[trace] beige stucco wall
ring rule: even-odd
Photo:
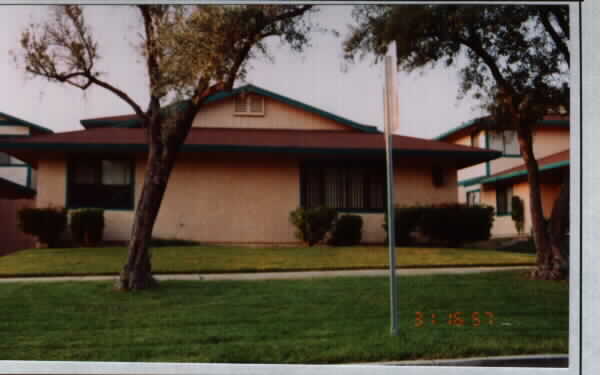
[[[0,135],[29,135],[30,131],[29,127],[23,126],[15,125],[13,126],[0,126]]]
[[[481,164],[474,165],[470,167],[464,168],[458,171],[458,181],[461,181],[486,175],[486,163],[479,163]],[[471,146],[471,135],[456,139],[453,143],[466,146]],[[476,136],[478,140],[477,147],[485,148],[485,134],[483,131],[479,131]]]
[[[251,128],[284,129],[325,130],[334,130],[347,131],[353,129],[331,120],[299,109],[278,101],[265,97],[265,112],[264,116],[254,116],[234,115],[234,106],[235,102],[233,98],[209,104],[198,114],[193,123],[192,127],[233,128]]]
[[[535,131],[534,136],[534,153],[537,159],[569,149],[570,142],[569,129],[561,128],[540,128]]]
[[[524,234],[529,234],[531,231],[531,224],[529,186],[528,182],[522,182],[517,184],[513,185],[513,196],[518,196],[523,200],[525,221],[524,230]],[[544,216],[548,218],[551,214],[554,203],[560,192],[560,184],[541,184],[542,207]],[[518,234],[511,216],[496,216],[492,230],[492,237],[513,236]],[[482,204],[488,205],[496,207],[496,194],[495,189],[486,189],[484,187],[481,194]]]
[[[37,184],[36,207],[47,207],[51,206],[58,207],[64,207],[66,195],[66,165],[64,160],[60,159],[43,159],[38,162],[37,177]]]
[[[295,243],[294,229],[289,222],[289,213],[300,205],[299,170],[299,161],[291,156],[236,154],[198,154],[181,158],[174,168],[154,230],[154,237],[187,239],[210,243]],[[444,186],[433,187],[430,166],[416,165],[414,161],[397,168],[395,172],[395,203],[401,205],[454,202],[457,196],[456,171],[446,170]],[[36,202],[37,206],[65,206],[65,162],[61,160],[47,160],[39,163],[38,178],[39,191]],[[124,240],[128,238],[133,220],[133,211],[105,210],[105,240]],[[385,239],[385,233],[382,227],[384,220],[382,213],[360,213],[364,220],[363,239],[364,243],[380,243]],[[135,185],[136,203],[139,196],[144,175],[145,162],[141,160],[136,162]]]

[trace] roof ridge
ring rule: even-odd
[[[248,82],[247,84],[237,87],[229,91],[222,91],[212,95],[205,99],[204,103],[207,104],[223,100],[234,96],[241,92],[248,91],[259,94],[304,110],[331,120],[366,133],[381,133],[376,126],[360,123],[317,107],[261,87],[255,85]],[[127,114],[123,115],[116,115],[85,119],[79,121],[86,129],[89,127],[136,127],[139,120],[137,114]],[[183,100],[172,103],[160,108],[163,109],[185,101]],[[106,124],[91,126],[96,122],[104,122]],[[120,117],[126,117],[123,119],[111,121],[111,118],[118,118]]]

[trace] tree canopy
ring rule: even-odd
[[[441,63],[447,66],[456,65],[460,67],[461,85],[458,96],[473,95],[489,113],[492,120],[484,122],[494,130],[511,129],[516,130],[519,147],[527,172],[531,220],[537,251],[537,267],[531,276],[543,279],[564,279],[568,264],[561,253],[561,244],[568,230],[569,200],[569,185],[568,172],[563,178],[563,185],[553,208],[549,227],[546,223],[542,206],[538,163],[533,150],[533,128],[539,119],[550,112],[559,113],[569,109],[569,10],[568,6],[496,5],[402,5],[386,6],[363,5],[355,7],[353,15],[358,24],[344,43],[346,58],[351,60],[373,54],[377,60],[386,53],[387,45],[392,41],[396,41],[399,68],[408,72]]]
[[[409,72],[438,64],[453,65],[460,67],[461,83],[459,97],[470,94],[477,98],[490,112],[499,107],[499,95],[503,94],[511,99],[517,107],[527,105],[531,117],[539,116],[552,107],[560,105],[568,108],[569,27],[567,6],[481,5],[399,5],[389,6],[361,5],[354,8],[353,15],[357,23],[344,45],[347,59],[361,58],[373,54],[377,60],[385,54],[387,46],[391,41],[396,41],[399,69]]]

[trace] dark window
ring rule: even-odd
[[[301,205],[306,208],[322,206],[344,210],[383,210],[385,205],[386,180],[384,168],[371,166],[365,163],[338,163],[325,162],[321,163],[305,163],[301,169]]]
[[[3,152],[0,152],[0,164],[2,165],[6,165],[10,164],[11,160],[10,156],[7,154]]]
[[[69,208],[76,208],[89,207],[111,209],[133,209],[134,190],[133,173],[133,162],[130,160],[107,160],[91,159],[73,161],[69,163],[68,178],[68,188],[67,203]]]
[[[496,192],[496,211],[498,215],[506,215],[511,213],[512,188],[507,186],[500,186],[502,187],[497,187]]]

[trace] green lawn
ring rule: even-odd
[[[152,250],[154,271],[159,273],[268,271],[370,268],[386,268],[388,263],[387,247],[329,247],[295,248],[289,247],[267,248],[231,247],[221,246],[181,246],[179,247],[159,247]],[[126,249],[122,247],[101,248],[35,249],[19,252],[0,258],[0,276],[17,275],[65,275],[88,274],[114,274],[119,272],[126,259]],[[534,255],[489,250],[448,249],[444,248],[398,248],[398,265],[407,267],[469,265],[503,265],[534,264]]]
[[[166,361],[173,362],[296,363],[340,363],[538,353],[566,353],[568,349],[568,284],[560,282],[531,281],[516,271],[470,275],[399,277],[401,337],[389,337],[388,283],[386,278],[348,278],[274,281],[226,282],[179,281],[163,282],[159,289],[132,294],[113,291],[110,283],[92,282],[50,283],[0,283],[0,360]],[[463,325],[448,325],[448,313],[461,312],[468,316]],[[424,326],[416,327],[415,315],[423,311],[429,318]],[[469,318],[473,312],[480,312],[482,317],[479,327]],[[494,313],[493,325],[485,317],[484,312]],[[430,323],[432,313],[436,313],[436,324]]]

